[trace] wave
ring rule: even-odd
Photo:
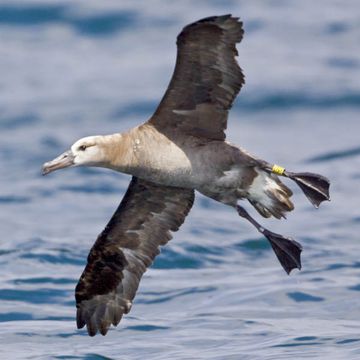
[[[68,7],[63,5],[43,5],[23,6],[2,5],[0,8],[0,25],[24,27],[25,26],[33,26],[46,25],[51,23],[58,24],[63,24],[71,27],[76,31],[84,35],[93,36],[104,36],[113,34],[128,27],[133,26],[136,18],[136,12],[127,10],[95,15],[83,16],[71,14]]]
[[[245,110],[251,112],[257,112],[265,110],[292,109],[302,108],[305,109],[309,108],[312,109],[329,109],[343,107],[347,107],[356,108],[360,107],[360,93],[354,92],[346,94],[330,95],[323,94],[315,95],[310,95],[299,92],[292,93],[264,94],[264,96],[249,98],[251,97],[241,97],[239,101],[236,105],[237,110],[241,111]]]
[[[324,162],[341,159],[354,157],[360,155],[360,147],[356,147],[352,148],[343,150],[330,152],[317,156],[308,159],[306,162],[311,163]]]

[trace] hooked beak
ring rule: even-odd
[[[62,154],[51,161],[44,163],[42,169],[42,175],[46,175],[56,170],[68,167],[74,165],[74,156],[71,150],[68,150]]]

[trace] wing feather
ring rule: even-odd
[[[167,90],[155,113],[149,122],[172,138],[181,134],[191,135],[209,139],[224,140],[228,113],[236,96],[244,83],[244,76],[235,58],[237,56],[236,43],[240,42],[244,32],[241,21],[230,15],[225,15],[206,18],[189,25],[184,28],[177,38],[177,45],[178,49],[175,70]]]
[[[129,312],[142,275],[151,264],[160,251],[159,246],[164,245],[172,238],[170,231],[177,231],[185,219],[192,206],[194,198],[194,190],[161,186],[133,177],[128,189],[121,203],[106,227],[97,239],[89,254],[86,267],[77,285],[75,294],[77,307],[77,325],[79,329],[86,325],[89,335],[93,336],[99,331],[102,335],[106,334],[111,324],[115,326],[119,323],[123,315]]]

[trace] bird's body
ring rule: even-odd
[[[132,175],[132,181],[119,207],[104,230],[99,236],[90,252],[87,265],[76,288],[77,324],[80,329],[86,325],[90,335],[95,335],[99,329],[104,336],[111,324],[116,326],[124,313],[129,312],[142,275],[159,252],[159,247],[171,239],[170,231],[176,231],[183,222],[193,204],[195,190],[212,199],[235,208],[240,216],[247,220],[268,239],[283,268],[289,273],[294,268],[301,268],[300,257],[301,245],[290,238],[271,232],[256,222],[238,202],[247,199],[262,216],[280,218],[295,208],[290,199],[293,192],[279,179],[278,175],[290,178],[296,182],[315,206],[329,199],[329,181],[320,175],[308,173],[291,173],[278,166],[273,166],[225,140],[228,113],[244,81],[244,76],[235,59],[237,52],[235,44],[241,41],[243,34],[242,23],[230,15],[202,19],[185,27],[177,38],[178,54],[174,74],[167,90],[154,114],[147,122],[124,133],[102,136],[92,136],[78,140],[68,151],[43,166],[43,174],[69,166],[99,166]]]
[[[193,189],[215,200],[231,206],[236,206],[239,200],[247,198],[251,201],[262,203],[270,212],[273,207],[283,207],[281,214],[275,211],[277,217],[284,216],[283,212],[292,210],[293,206],[289,199],[292,192],[280,183],[277,177],[264,169],[263,161],[257,159],[244,150],[226,141],[218,140],[204,141],[198,138],[189,136],[182,139],[176,143],[172,141],[150,124],[144,124],[124,133],[95,137],[103,149],[106,161],[91,165],[104,167],[144,179],[156,184],[175,187]],[[282,199],[283,188],[289,194]],[[94,137],[87,137],[90,142]],[[278,197],[278,202],[273,200]],[[287,204],[282,205],[281,201]]]

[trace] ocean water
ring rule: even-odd
[[[121,1],[9,0],[0,2],[0,350],[2,359],[209,359],[213,360],[302,359],[360,359],[360,212],[359,208],[360,156],[360,3],[356,0],[287,1],[283,0],[245,1],[236,0],[182,1]],[[258,220],[274,231],[293,237],[303,244],[303,270],[285,274],[266,241],[231,209],[199,195],[186,221],[143,278],[131,312],[105,337],[89,338],[85,330],[76,330],[74,288],[85,264],[89,249],[119,203],[129,182],[128,176],[101,169],[72,169],[41,177],[40,165],[65,150],[78,138],[94,134],[106,134],[124,130],[144,121],[151,115],[167,86],[175,61],[175,37],[183,26],[202,17],[230,13],[243,18],[246,33],[243,42],[238,46],[240,63],[246,75],[246,83],[231,112],[228,127],[228,139],[271,162],[279,163],[291,170],[317,172],[330,177],[332,201],[315,210],[297,188],[293,186],[296,210],[284,221],[261,219],[251,210]]]

